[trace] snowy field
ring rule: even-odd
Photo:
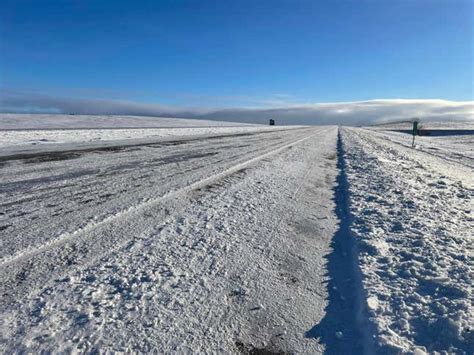
[[[118,115],[75,115],[53,114],[10,114],[0,113],[0,130],[24,129],[35,130],[64,129],[68,130],[75,129],[102,129],[145,128],[178,128],[213,127],[252,126],[257,126],[257,125],[229,122],[191,119],[183,119],[160,117],[132,116]]]
[[[441,122],[434,121],[426,122],[424,120],[420,120],[420,126],[427,128],[425,129],[446,130],[474,130],[474,120],[463,121]],[[412,128],[412,122],[399,122],[397,123],[388,123],[370,126],[365,128],[376,130],[404,130]]]
[[[105,142],[107,135],[89,128],[87,137],[57,139],[54,144],[32,144],[25,138],[0,146],[0,293],[1,352],[70,352],[251,353],[447,353],[472,354],[474,350],[472,203],[474,194],[472,136],[418,137],[416,148],[412,148],[409,134],[361,128],[315,127],[183,127],[187,134],[152,135],[151,131],[176,130],[169,119],[167,128],[99,129],[120,134]],[[90,138],[92,133],[102,135],[99,141]]]

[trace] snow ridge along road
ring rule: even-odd
[[[472,282],[474,275],[472,259],[473,247],[473,235],[472,203],[474,196],[473,175],[467,159],[460,161],[440,156],[425,151],[433,142],[420,137],[417,150],[409,147],[410,137],[364,130],[344,128],[342,132],[348,176],[351,211],[353,218],[351,231],[357,242],[368,316],[375,329],[377,353],[426,353],[443,352],[465,354],[474,354],[474,335],[472,331],[474,320],[474,302]],[[444,154],[450,157],[455,151],[447,149]]]

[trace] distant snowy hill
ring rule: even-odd
[[[119,115],[76,115],[54,114],[10,114],[0,113],[0,130],[23,129],[81,129],[104,128],[166,128],[197,127],[252,126],[257,126],[253,124],[205,120],[160,117],[127,116]]]

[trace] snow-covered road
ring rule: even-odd
[[[52,350],[56,351],[106,349],[121,351],[235,351],[256,348],[305,352],[323,351],[316,339],[302,336],[323,317],[327,296],[324,284],[324,261],[336,224],[331,190],[336,174],[336,126],[268,132],[257,132],[199,139],[159,142],[140,145],[79,151],[39,153],[2,160],[2,193],[1,312],[4,350]]]

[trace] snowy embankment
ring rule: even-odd
[[[410,136],[390,133],[380,133],[359,129],[343,129],[342,138],[349,187],[350,209],[352,217],[351,232],[357,240],[363,288],[366,295],[367,312],[375,335],[375,345],[378,352],[399,353],[419,351],[474,354],[474,335],[472,331],[474,318],[473,293],[474,266],[472,260],[473,246],[473,232],[472,204],[474,193],[472,161],[472,139],[464,153],[453,157],[457,149],[448,141],[441,145],[445,150],[427,149],[437,141],[419,137],[419,149],[410,148]]]
[[[281,126],[275,127],[238,123],[191,119],[163,118],[157,117],[117,116],[86,116],[64,115],[44,115],[0,114],[0,148],[11,151],[16,149],[44,147],[59,144],[99,144],[105,141],[121,141],[135,139],[151,139],[230,134],[271,131],[290,128]]]
[[[121,148],[41,154],[2,161],[0,190],[2,207],[1,217],[0,308],[1,352],[123,352],[198,353],[277,352],[322,353],[327,345],[303,334],[327,317],[324,310],[328,303],[325,260],[337,225],[332,190],[336,174],[336,127],[319,127],[206,138],[182,141],[159,141]]]

